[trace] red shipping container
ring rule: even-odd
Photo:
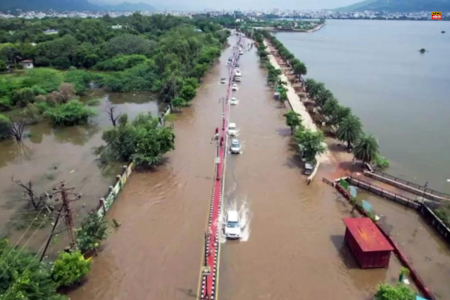
[[[388,268],[390,257],[393,247],[370,218],[345,218],[344,222],[346,226],[345,241],[352,252],[361,268]]]

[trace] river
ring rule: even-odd
[[[450,22],[429,21],[419,22],[409,21],[327,20],[326,25],[320,30],[311,34],[285,33],[276,33],[277,38],[297,57],[305,63],[308,69],[308,77],[324,82],[342,104],[351,107],[354,113],[361,118],[366,131],[378,137],[382,154],[391,160],[391,164],[388,173],[422,185],[429,181],[429,187],[444,192],[450,192],[450,162],[448,156],[450,149],[450,106],[448,101],[450,92],[450,60],[446,59],[450,50]],[[428,52],[421,54],[417,51],[424,47]],[[447,34],[441,34],[441,30],[445,30]]]

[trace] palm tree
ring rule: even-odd
[[[291,135],[295,134],[294,133],[295,128],[300,127],[302,127],[302,120],[301,115],[297,113],[293,110],[291,110],[284,114],[284,116],[286,119],[286,125],[290,127],[291,129]]]
[[[337,138],[342,141],[347,142],[347,148],[350,149],[351,145],[357,141],[360,136],[362,132],[362,125],[359,118],[355,116],[351,115],[347,116],[349,117],[344,118],[340,124],[338,129],[336,133]]]
[[[325,89],[320,89],[315,98],[315,102],[319,107],[323,107],[324,105],[329,99],[334,98],[332,92],[327,89],[323,88]]]
[[[339,105],[338,100],[334,98],[330,98],[332,99],[328,99],[328,101],[323,105],[322,112],[324,116],[326,116],[331,119],[337,113]]]
[[[355,158],[363,161],[363,163],[367,162],[371,162],[377,155],[379,151],[379,147],[377,139],[372,135],[362,135],[357,141],[357,142],[354,149],[354,154]]]
[[[325,89],[324,83],[318,82],[313,79],[308,78],[306,81],[307,92],[309,93],[311,99],[315,99],[315,98],[319,93],[320,91]]]

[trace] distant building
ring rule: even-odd
[[[118,25],[115,25],[111,26],[111,28],[116,30],[124,28],[121,26],[123,25],[116,24]]]
[[[58,30],[52,29],[48,29],[50,30],[45,30],[43,33],[47,35],[58,34]]]
[[[22,60],[24,61],[20,61],[19,64],[23,66],[24,69],[30,69],[34,68],[34,65],[32,60]]]

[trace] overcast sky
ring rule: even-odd
[[[309,9],[313,10],[320,9],[328,9],[340,7],[363,1],[361,0],[224,0],[162,0],[87,0],[94,3],[103,2],[101,3],[116,4],[126,1],[131,2],[142,2],[152,4],[160,4],[171,6],[175,6],[179,5],[187,8],[196,9],[234,9],[238,10],[240,9],[244,10],[251,9],[271,9],[275,8],[284,9]]]

